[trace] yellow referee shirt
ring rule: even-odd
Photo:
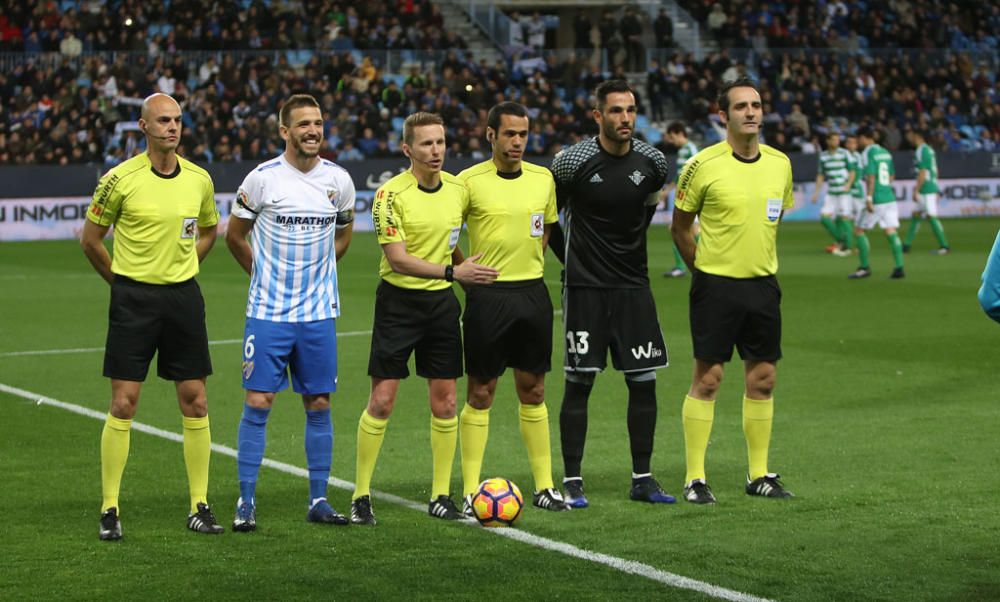
[[[737,158],[728,142],[724,141],[700,151],[685,166],[679,180],[675,206],[682,211],[699,214],[701,231],[695,258],[695,267],[706,273],[736,278],[749,278],[771,275],[777,273],[776,232],[782,211],[794,206],[791,164],[786,154],[761,144],[759,157],[752,162]]]
[[[111,272],[139,281],[154,284],[179,283],[194,277],[200,270],[196,250],[197,227],[208,227],[218,224],[219,216],[215,203],[213,182],[205,170],[178,156],[178,169],[173,175],[165,176],[154,171],[147,154],[143,153],[123,162],[104,175],[99,182],[87,213],[87,218],[99,226],[115,226]]]
[[[372,219],[379,244],[404,242],[408,254],[442,266],[452,264],[451,255],[459,240],[461,229],[469,204],[468,192],[459,179],[442,171],[440,188],[432,191],[422,188],[411,171],[407,170],[388,181],[377,190],[372,209]],[[381,278],[398,287],[417,290],[442,290],[450,287],[451,283],[443,279],[428,279],[409,276],[393,272],[383,252],[379,270]]]
[[[496,268],[500,273],[497,281],[504,282],[528,280],[542,278],[544,267],[542,243],[545,225],[558,221],[554,179],[549,169],[525,162],[517,174],[500,174],[491,159],[462,171],[458,176],[468,188],[470,197],[467,221],[471,246],[470,255],[484,253],[479,263]]]

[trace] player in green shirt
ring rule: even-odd
[[[698,152],[697,146],[689,140],[685,125],[679,121],[674,121],[668,125],[666,136],[667,142],[677,148],[676,158],[675,179],[664,189],[664,202],[666,209],[670,211],[669,202],[671,190],[675,189],[684,165]],[[672,247],[675,262],[674,267],[664,273],[664,276],[675,278],[683,277],[685,273],[685,263],[675,243]]]
[[[895,266],[890,278],[899,279],[904,277],[902,244],[897,232],[899,226],[898,211],[895,194],[892,184],[895,176],[895,171],[892,157],[888,150],[875,143],[873,130],[869,127],[863,127],[858,130],[858,141],[863,148],[861,163],[866,185],[865,208],[861,211],[857,220],[855,232],[860,256],[860,267],[848,277],[852,279],[866,278],[871,275],[869,260],[870,244],[865,232],[877,225],[886,233],[893,255]]]
[[[811,201],[815,204],[825,182],[827,189],[821,211],[821,223],[836,242],[826,248],[828,252],[841,256],[849,255],[852,244],[852,226],[853,212],[851,190],[856,176],[854,166],[855,160],[853,154],[840,146],[840,134],[832,131],[828,134],[826,150],[820,153],[815,186]]]
[[[923,131],[917,130],[911,130],[907,135],[908,140],[916,149],[914,158],[917,180],[914,186],[912,198],[917,205],[913,212],[903,247],[903,252],[908,253],[917,233],[921,220],[926,216],[930,224],[940,247],[934,252],[940,256],[949,253],[950,249],[941,224],[937,217],[937,202],[940,192],[938,181],[938,171],[935,151],[925,141],[926,137]]]

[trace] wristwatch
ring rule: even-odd
[[[454,265],[445,265],[444,279],[449,282],[454,282]]]

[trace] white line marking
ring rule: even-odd
[[[38,356],[43,355],[54,355],[80,353],[102,352],[106,349],[103,347],[54,349],[46,350],[35,350],[12,352],[6,352],[0,353],[0,357]],[[209,345],[219,345],[242,344],[243,339],[225,339],[221,340],[209,341]],[[338,337],[348,337],[370,335],[372,330],[366,330],[364,331],[356,331],[342,332],[337,334]]]
[[[570,544],[538,536],[519,529],[489,529],[491,533],[547,550],[604,565],[622,572],[647,578],[675,588],[695,591],[715,598],[739,602],[772,602],[767,599],[728,589],[658,569],[646,564],[579,548]],[[92,409],[61,401],[25,390],[0,383],[0,391],[34,402],[38,405],[47,405],[101,421],[106,420],[106,414]],[[425,513],[427,505],[373,489],[372,494],[379,499]],[[184,442],[182,435],[134,421],[131,429],[180,443]],[[308,470],[287,463],[264,459],[263,465],[291,475],[308,478]],[[211,450],[236,459],[237,451],[230,447],[213,443]],[[354,491],[354,484],[331,476],[329,482],[332,486],[349,491]],[[463,521],[467,525],[476,525],[474,521]]]

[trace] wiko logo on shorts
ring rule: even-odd
[[[649,359],[663,356],[663,350],[658,348],[653,347],[652,341],[649,341],[645,347],[639,346],[641,347],[631,348],[631,351],[635,359]]]

